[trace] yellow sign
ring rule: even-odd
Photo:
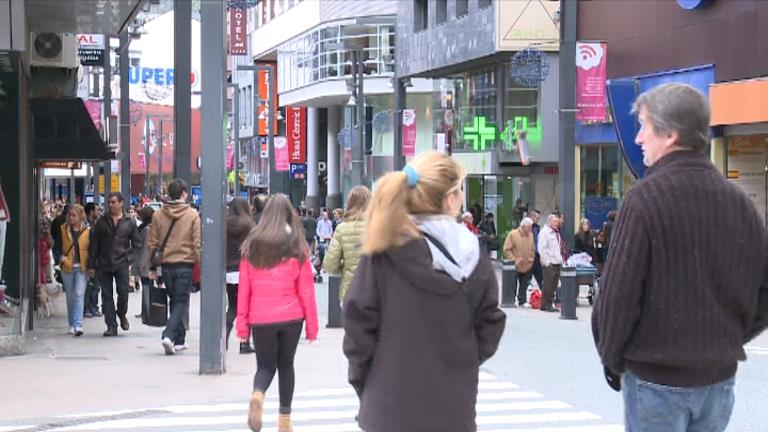
[[[120,192],[120,180],[118,174],[113,173],[111,177],[111,192]],[[99,175],[99,192],[102,193],[105,191],[104,175]]]
[[[495,2],[496,12],[496,51],[518,51],[530,46],[537,48],[543,51],[558,51],[560,42],[560,2],[545,0],[504,0]]]

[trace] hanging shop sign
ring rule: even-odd
[[[536,122],[535,127],[527,117],[521,116],[515,117],[507,122],[505,129],[498,133],[496,125],[489,123],[486,116],[475,116],[470,124],[464,126],[462,130],[464,140],[472,143],[472,149],[475,151],[485,151],[488,147],[488,142],[492,143],[500,138],[504,143],[504,150],[512,152],[516,151],[520,151],[527,154],[521,156],[521,161],[526,161],[530,154],[530,150],[529,145],[536,148],[541,148],[542,132],[541,122]],[[525,142],[525,146],[520,147],[521,140]]]
[[[273,138],[274,146],[275,159],[274,163],[276,171],[282,172],[289,171],[290,166],[288,151],[287,141],[285,137],[279,136]]]
[[[78,55],[82,66],[103,66],[104,62],[105,42],[104,35],[98,34],[77,34],[78,48]]]
[[[40,168],[70,169],[77,170],[82,169],[82,162],[58,161],[46,161],[40,163]]]
[[[603,42],[588,43],[584,42],[577,42],[576,47],[576,109],[577,107],[576,119],[585,122],[603,122],[606,118],[606,86],[607,44]]]
[[[403,156],[414,156],[415,154],[417,130],[416,113],[414,109],[404,109],[402,115],[402,150]]]
[[[306,162],[306,151],[307,147],[306,136],[307,112],[307,108],[298,106],[286,106],[286,132],[288,140],[289,161],[293,164],[302,164]]]
[[[230,39],[229,41],[230,55],[247,55],[248,50],[247,43],[248,38],[247,33],[247,11],[239,8],[234,8],[229,10],[230,30]]]
[[[549,74],[550,66],[545,53],[539,49],[534,47],[528,47],[512,55],[510,62],[510,74],[513,80],[519,85],[526,87],[537,87],[541,82],[545,81]]]
[[[495,2],[496,33],[495,38],[496,51],[515,51],[534,45],[545,51],[558,51],[560,39],[560,1],[522,0],[505,0]]]
[[[258,70],[257,75],[258,96],[259,96],[257,113],[258,125],[258,135],[267,135],[268,117],[268,99],[271,92],[272,105],[276,107],[279,106],[278,95],[277,97],[276,86],[271,86],[268,72],[264,70]],[[273,126],[271,130],[272,135],[276,135],[278,128],[278,121],[275,114]],[[277,72],[277,65],[273,63],[273,70],[276,75]]]

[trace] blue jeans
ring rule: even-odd
[[[625,426],[627,432],[720,432],[726,430],[734,405],[734,391],[735,377],[713,385],[689,388],[665,386],[642,380],[628,370],[622,377],[622,386],[625,405]]]
[[[192,280],[192,264],[188,266],[184,265],[163,265],[162,270],[162,276],[170,302],[169,300],[170,315],[165,329],[162,334],[163,338],[168,337],[176,345],[181,345],[185,344],[186,329],[183,321],[188,307]]]
[[[68,316],[68,321],[69,327],[82,327],[86,281],[86,277],[80,268],[76,268],[71,272],[61,271],[62,280],[66,296]]]

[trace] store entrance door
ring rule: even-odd
[[[472,213],[476,225],[480,223],[483,216],[489,213],[493,213],[495,217],[496,228],[499,241],[502,245],[508,232],[517,227],[532,203],[532,195],[531,178],[527,176],[519,177],[492,175],[472,175],[467,177],[465,191],[466,209]]]
[[[768,174],[768,135],[760,134],[761,135],[733,136],[728,138],[727,151],[727,178],[742,189],[754,203],[764,223],[768,224]]]

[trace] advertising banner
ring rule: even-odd
[[[289,171],[290,165],[288,151],[287,141],[285,137],[279,136],[274,138],[275,164],[275,170],[279,172],[284,172]]]
[[[402,150],[403,156],[414,156],[415,153],[417,129],[416,118],[416,113],[414,109],[404,109],[402,117]]]
[[[576,109],[577,107],[576,119],[585,122],[601,122],[606,120],[606,64],[607,44],[603,42],[577,42],[576,49]]]
[[[257,101],[258,135],[267,135],[268,104],[267,99],[271,91],[274,106],[278,108],[279,104],[276,88],[270,88],[270,84],[267,71],[258,71],[258,94],[260,101]],[[272,135],[276,134],[278,130],[278,122],[275,114],[275,118],[272,130]],[[273,69],[277,74],[277,64],[273,65]]]
[[[235,8],[231,9],[229,18],[230,22],[230,55],[247,55],[247,42],[248,38],[247,33],[247,11],[240,9]]]
[[[291,164],[302,164],[306,162],[306,125],[307,111],[306,107],[294,106],[286,106],[286,132],[288,140],[289,159]]]
[[[78,46],[78,55],[82,66],[104,66],[104,60],[105,42],[104,35],[98,34],[77,34]]]

